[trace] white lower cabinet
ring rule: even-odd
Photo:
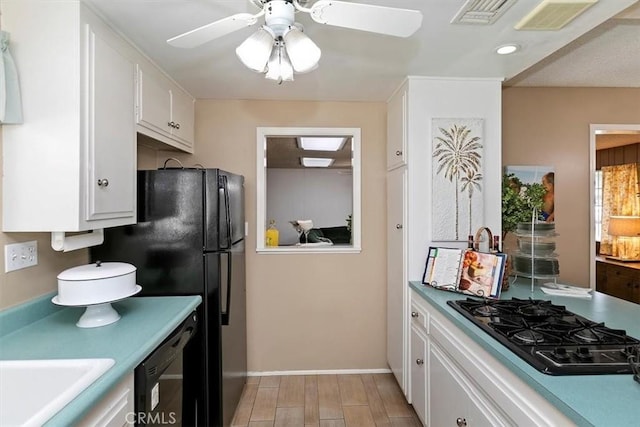
[[[119,383],[96,405],[89,412],[77,425],[81,427],[112,427],[133,426],[135,421],[134,406],[134,375],[132,373],[128,375]]]
[[[411,294],[411,346],[410,353],[414,363],[410,364],[411,374],[411,395],[414,408],[424,424],[436,427],[449,426],[569,426],[576,425],[553,405],[501,363],[413,290]],[[415,363],[419,358],[425,363]]]
[[[428,339],[422,330],[412,324],[411,331],[411,361],[412,365],[410,369],[411,385],[411,400],[416,413],[425,426],[427,422],[426,414],[428,362]]]
[[[469,381],[464,375],[434,342],[429,349],[430,365],[430,379],[434,386],[433,394],[430,400],[430,405],[432,409],[430,421],[433,426],[491,426],[508,425],[492,414],[488,401]]]

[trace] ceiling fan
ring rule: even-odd
[[[239,13],[208,24],[168,39],[167,43],[173,46],[183,48],[193,48],[246,27],[256,24],[261,17],[265,16],[265,24],[236,48],[236,54],[246,67],[256,72],[265,73],[265,77],[279,82],[292,81],[294,72],[304,73],[317,68],[321,53],[320,49],[309,37],[304,34],[302,25],[296,22],[294,16],[296,12],[308,13],[314,21],[323,24],[400,37],[410,37],[422,24],[422,15],[420,11],[333,0],[319,0],[309,7],[305,7],[309,0],[249,0],[252,4],[261,9],[257,14]]]

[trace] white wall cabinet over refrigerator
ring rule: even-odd
[[[497,79],[479,79],[408,77],[387,102],[387,238],[388,242],[387,255],[387,332],[387,360],[391,369],[409,401],[412,399],[410,366],[412,366],[411,351],[408,280],[421,281],[428,249],[430,245],[454,247],[466,247],[466,235],[461,242],[434,242],[432,227],[432,185],[434,172],[432,119],[480,119],[483,125],[482,145],[483,173],[482,189],[483,207],[481,214],[484,224],[498,234],[501,228],[501,81]]]
[[[2,29],[11,33],[14,54],[21,81],[24,124],[3,126],[3,231],[81,231],[134,223],[136,219],[135,206],[136,141],[135,132],[135,50],[79,1],[52,2],[10,1],[1,1]]]
[[[193,153],[194,147],[194,98],[165,77],[154,68],[138,65],[137,76],[137,123],[139,132],[162,142],[182,151]]]

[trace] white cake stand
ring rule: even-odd
[[[139,293],[142,288],[137,284],[134,291],[126,295],[121,296],[117,298],[106,301],[98,301],[94,303],[74,304],[69,304],[61,302],[57,295],[52,298],[52,302],[57,305],[73,307],[86,307],[86,309],[76,324],[76,326],[83,328],[91,328],[105,326],[117,322],[121,317],[117,311],[111,306],[111,303],[116,302]]]

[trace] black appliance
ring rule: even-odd
[[[183,407],[182,401],[184,376],[183,351],[185,347],[190,341],[197,329],[197,314],[194,312],[185,320],[142,362],[134,369],[134,388],[135,426],[151,426],[171,424],[182,425],[182,414],[186,412],[195,413],[195,401],[191,401],[191,408]]]
[[[127,262],[137,267],[137,282],[143,287],[140,296],[200,295],[204,301],[197,309],[199,320],[197,332],[184,352],[184,384],[183,407],[190,408],[190,402],[195,401],[197,411],[183,413],[183,426],[229,426],[246,381],[246,321],[244,221],[244,177],[216,169],[195,169],[181,168],[140,171],[137,176],[138,190],[138,223],[133,225],[105,229],[104,243],[91,249],[91,260]]]
[[[492,300],[478,300],[469,298],[465,300],[456,300],[446,302],[452,307],[541,372],[552,375],[589,374],[622,374],[633,373],[628,359],[639,352],[640,341],[627,335],[625,331],[608,328],[604,323],[597,323],[567,310],[564,306],[556,305],[550,301],[530,299]]]

